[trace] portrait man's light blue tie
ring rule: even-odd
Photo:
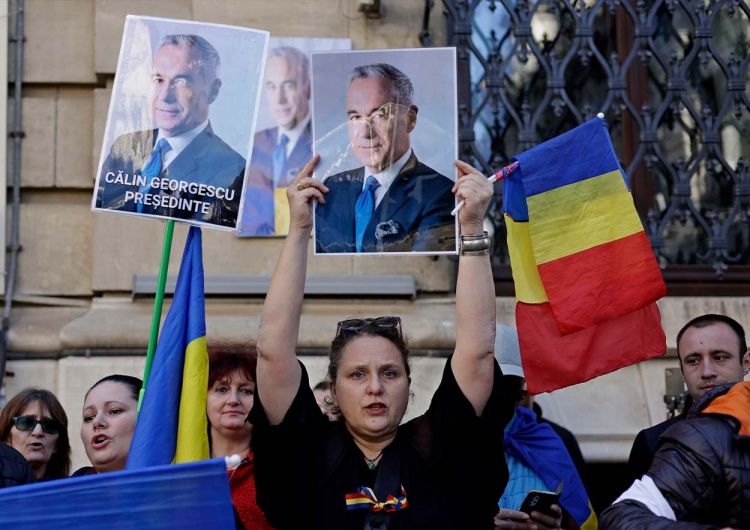
[[[142,170],[141,175],[146,178],[145,186],[141,186],[139,191],[144,194],[149,192],[151,179],[158,176],[161,172],[163,163],[162,158],[165,153],[172,148],[166,139],[162,138],[157,143],[151,155],[151,156]],[[137,213],[142,213],[144,205],[141,201],[136,207]]]
[[[361,252],[364,233],[372,217],[375,203],[375,190],[381,185],[375,177],[370,176],[367,180],[365,187],[359,196],[355,208],[355,224],[356,246],[357,252]]]
[[[283,170],[287,160],[286,151],[286,147],[289,141],[288,135],[282,133],[279,139],[279,142],[274,150],[272,157],[273,181],[273,187],[275,188],[279,187],[279,183],[281,179]]]

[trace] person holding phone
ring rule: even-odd
[[[503,530],[556,530],[564,528],[587,530],[596,530],[598,523],[575,465],[562,440],[548,423],[540,423],[532,410],[520,357],[520,348],[516,330],[497,323],[495,354],[515,404],[515,414],[505,429],[503,447],[509,472],[508,484],[498,502],[499,510],[495,518],[495,528]]]

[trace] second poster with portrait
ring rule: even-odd
[[[316,254],[455,254],[457,250],[457,220],[451,213],[456,203],[452,190],[457,172],[453,163],[457,156],[457,122],[455,48],[420,49],[312,53],[312,127],[315,151],[321,158],[313,176],[323,181],[329,190],[323,203],[316,204],[314,232]]]

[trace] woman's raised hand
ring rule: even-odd
[[[459,201],[465,201],[464,205],[459,212],[459,222],[461,226],[462,233],[472,235],[482,234],[484,230],[483,226],[485,214],[493,195],[493,186],[481,172],[472,166],[460,160],[455,160],[455,165],[459,171],[459,176],[453,187],[453,191]]]
[[[286,191],[290,209],[290,229],[295,228],[305,230],[311,228],[313,223],[313,199],[317,199],[319,203],[325,204],[324,193],[328,193],[328,188],[321,182],[312,177],[313,171],[320,159],[320,155],[315,155],[303,168]]]

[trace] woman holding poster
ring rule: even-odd
[[[294,354],[300,325],[309,239],[313,221],[313,199],[324,205],[328,187],[310,176],[320,157],[314,157],[288,189],[291,223],[265,302],[257,344],[259,352],[255,404],[247,420],[252,423],[258,502],[273,527],[287,528],[492,528],[498,500],[508,479],[501,447],[502,431],[513,412],[512,404],[502,386],[502,375],[494,360],[495,300],[489,256],[489,239],[483,231],[483,218],[493,192],[486,178],[466,163],[455,161],[460,174],[452,192],[466,202],[459,219],[463,235],[456,296],[456,347],[445,368],[441,383],[426,414],[400,426],[409,400],[411,382],[407,343],[397,315],[339,321],[331,348],[328,372],[332,395],[341,413],[341,421],[329,422],[316,403],[306,372]]]

